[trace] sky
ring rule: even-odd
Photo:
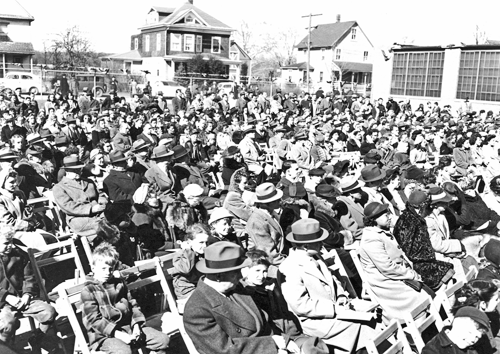
[[[297,43],[305,36],[309,19],[300,17],[310,13],[323,15],[313,18],[312,25],[335,22],[337,13],[341,15],[342,21],[356,20],[375,48],[385,48],[394,43],[412,43],[418,45],[444,45],[461,43],[472,44],[476,26],[486,33],[489,39],[500,40],[500,28],[497,14],[500,9],[500,2],[496,0],[447,0],[422,0],[418,1],[396,0],[366,0],[344,1],[312,0],[195,0],[193,4],[235,29],[239,29],[241,21],[245,21],[258,30],[262,21],[272,25],[272,28],[282,29],[294,28],[298,33]],[[153,5],[172,7],[182,4],[183,0],[78,0],[17,0],[35,19],[31,27],[16,29],[16,40],[23,40],[31,41],[37,50],[42,50],[47,43],[65,28],[77,25],[91,42],[95,51],[110,53],[122,53],[130,50],[130,35],[138,32],[138,27],[144,23],[147,13]],[[10,29],[13,36],[14,29]]]

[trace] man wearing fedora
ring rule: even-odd
[[[114,150],[121,151],[125,151],[129,150],[132,146],[133,143],[129,133],[130,131],[130,125],[127,123],[121,123],[119,127],[119,131],[118,132],[112,139]]]
[[[133,172],[127,170],[127,163],[128,157],[126,157],[123,151],[118,151],[114,150],[109,155],[112,167],[108,175],[103,182],[103,188],[105,193],[109,196],[110,200],[114,202],[122,200],[133,200],[133,196],[136,190],[144,183],[149,183],[146,178],[141,176],[139,173]]]
[[[323,339],[329,345],[340,352],[352,353],[363,348],[367,339],[371,338],[376,332],[366,323],[336,319],[346,308],[348,293],[343,289],[341,284],[331,273],[321,256],[322,241],[328,237],[328,232],[322,228],[317,220],[308,218],[299,220],[292,225],[292,232],[287,235],[287,240],[294,246],[289,255],[278,268],[283,275],[282,292],[291,310],[298,316],[305,334]]]
[[[283,192],[275,187],[272,183],[264,183],[257,186],[255,191],[256,197],[256,208],[250,216],[247,223],[246,228],[248,235],[248,250],[260,249],[266,252],[270,257],[272,266],[269,270],[270,276],[276,277],[276,268],[285,258],[284,252],[286,252],[283,231],[279,223],[279,217],[275,211],[280,208],[280,202],[283,195]]]
[[[157,196],[162,203],[163,210],[166,210],[167,205],[175,200],[174,186],[175,182],[175,178],[170,166],[174,152],[170,150],[164,145],[159,146],[154,148],[151,158],[155,163],[146,171],[145,176],[151,185],[155,187]]]
[[[255,139],[256,129],[252,125],[243,131],[244,137],[240,142],[238,146],[245,162],[248,165],[249,169],[257,175],[263,171],[262,164],[265,159],[265,156],[262,151],[260,147],[256,144]]]
[[[93,235],[97,229],[98,222],[102,219],[102,212],[104,211],[107,201],[104,197],[100,196],[94,183],[91,180],[81,179],[81,175],[84,164],[80,162],[76,156],[68,156],[63,159],[63,164],[66,174],[59,183],[53,187],[53,192],[55,201],[60,208],[67,216],[67,220],[71,230],[80,235]]]
[[[394,206],[380,190],[382,187],[384,179],[386,176],[386,171],[381,169],[375,164],[367,164],[361,171],[361,175],[359,178],[360,181],[364,182],[365,185],[361,188],[368,196],[368,203],[376,202],[389,205],[390,210],[393,215],[397,215],[396,211]]]
[[[61,132],[65,135],[72,144],[76,146],[85,146],[88,142],[86,134],[83,131],[81,127],[77,126],[77,121],[76,117],[72,114],[68,114],[67,119],[67,125],[61,128]]]
[[[220,241],[209,246],[204,250],[205,258],[196,263],[196,269],[205,275],[199,280],[198,285],[187,302],[183,317],[185,329],[197,350],[203,353],[238,354],[277,354],[279,349],[286,349],[291,352],[300,354],[300,350],[293,341],[286,343],[283,337],[273,334],[268,321],[263,313],[257,306],[250,295],[246,293],[239,282],[242,277],[240,270],[251,263],[246,259],[244,249],[233,243],[225,241]]]

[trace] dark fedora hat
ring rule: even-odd
[[[340,191],[332,185],[322,183],[324,184],[319,184],[315,189],[316,196],[327,199],[332,198],[334,198],[340,195]]]
[[[69,141],[66,135],[63,134],[55,136],[54,142],[55,146],[64,146],[69,144]]]
[[[428,195],[425,191],[419,190],[414,190],[410,195],[408,201],[410,205],[415,206],[419,206],[426,202],[428,199]]]
[[[223,151],[222,156],[228,158],[234,157],[236,154],[240,152],[240,149],[236,146],[230,146],[225,150]]]
[[[329,234],[327,230],[320,227],[320,223],[317,220],[310,218],[299,220],[292,224],[291,229],[292,232],[287,235],[286,238],[289,241],[295,243],[310,243],[323,241],[327,238]]]
[[[245,135],[251,132],[256,132],[256,130],[255,126],[252,125],[248,127],[243,131],[244,136]]]
[[[444,191],[444,189],[438,186],[434,186],[428,189],[428,191],[429,195],[431,199],[431,204],[434,204],[440,202],[447,203],[451,202],[452,198],[451,196]]]
[[[372,202],[367,205],[364,209],[364,214],[367,219],[376,219],[388,211],[388,204],[383,204],[376,202]]]
[[[202,273],[209,274],[222,273],[240,269],[249,266],[252,261],[245,256],[245,251],[238,245],[234,243],[226,241],[219,241],[205,248],[204,253],[204,259],[200,260],[196,265],[196,269]]]
[[[154,148],[151,158],[151,159],[156,160],[168,157],[174,155],[174,153],[173,151],[168,149],[167,146],[163,145],[161,145],[159,146]]]
[[[63,161],[63,165],[65,170],[78,169],[80,169],[84,167],[85,165],[79,160],[77,156],[71,155],[69,156],[64,157]]]
[[[114,150],[109,153],[109,156],[111,164],[117,163],[120,162],[125,161],[129,158],[125,156],[124,152]]]
[[[369,164],[362,169],[360,178],[358,179],[364,182],[372,182],[380,180],[385,178],[386,174],[386,172],[385,171],[380,169],[377,165],[373,164]]]
[[[177,145],[173,147],[173,159],[178,159],[188,154],[188,151],[184,147],[180,145]]]
[[[410,167],[406,169],[405,178],[407,179],[416,180],[420,179],[424,177],[424,171],[416,166],[415,165],[411,165]]]
[[[142,139],[137,139],[139,140],[134,141],[131,149],[131,152],[137,152],[149,148],[151,144]]]

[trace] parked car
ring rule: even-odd
[[[179,88],[184,94],[185,88],[174,81],[162,80],[157,80],[150,83],[152,90],[151,95],[156,96],[160,91],[164,97],[170,98],[175,97],[176,92]],[[138,93],[143,93],[145,86],[145,84],[138,84],[137,87]]]
[[[94,74],[77,74],[76,77],[78,81],[78,89],[81,93],[86,87],[88,91],[92,91],[94,93],[95,97],[99,97],[106,93],[108,89],[107,85],[105,82],[105,76],[100,74],[95,75],[95,88],[94,85]]]
[[[14,90],[17,88],[21,88],[22,93],[32,93],[37,94],[42,92],[41,80],[39,76],[26,72],[7,72],[4,78],[0,78],[0,92],[10,89],[10,90]]]

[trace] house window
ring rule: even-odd
[[[212,37],[212,41],[211,52],[214,53],[220,53],[221,51],[221,37]]]
[[[320,72],[319,77],[319,82],[323,82],[323,72]]]
[[[468,97],[472,100],[491,101],[500,101],[500,52],[488,51],[465,51],[461,52],[458,81],[457,92],[457,99],[464,99]]]
[[[184,51],[187,52],[194,52],[194,45],[195,37],[194,35],[186,34],[184,36]]]
[[[367,61],[368,59],[368,51],[364,51],[363,57],[363,61]]]
[[[357,30],[354,28],[352,28],[351,31],[351,38],[352,40],[356,40],[356,34]]]
[[[145,35],[145,52],[149,52],[150,50],[150,35]]]
[[[194,23],[194,19],[192,15],[189,15],[185,17],[185,23]]]
[[[134,38],[134,49],[137,50],[138,50],[139,45],[138,38]]]
[[[336,53],[335,58],[336,60],[340,60],[341,58],[341,49],[336,49]]]
[[[444,52],[411,52],[409,53],[395,53],[393,61],[393,66],[391,84],[391,94],[411,96],[432,97],[441,97],[441,92],[444,61]]]
[[[161,50],[161,33],[158,33],[156,37],[156,50],[159,51]]]
[[[171,36],[170,50],[173,51],[181,51],[181,34],[176,34],[172,33]]]
[[[196,52],[201,53],[202,51],[202,37],[201,35],[197,35],[196,38]]]

